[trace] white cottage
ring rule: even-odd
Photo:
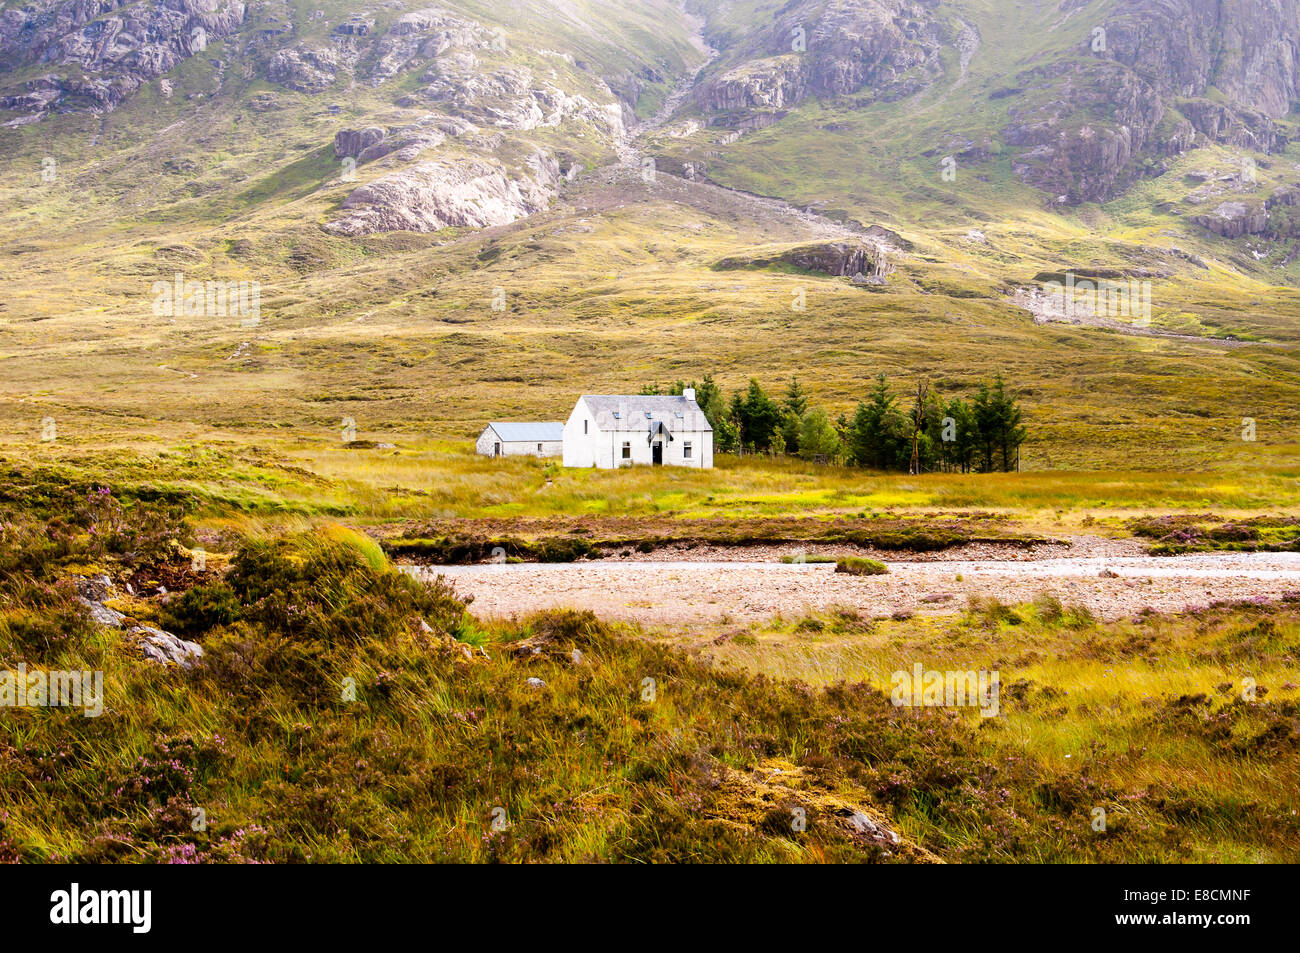
[[[564,423],[557,421],[545,422],[490,422],[477,440],[476,449],[478,453],[488,456],[529,455],[543,457],[559,456],[563,450]]]
[[[567,467],[588,467],[611,468],[641,464],[711,468],[713,464],[713,429],[696,402],[694,389],[687,388],[681,396],[609,395],[584,395],[580,397],[563,429],[563,465]]]

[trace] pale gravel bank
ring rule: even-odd
[[[1036,552],[965,548],[922,557],[880,554],[891,570],[887,576],[863,577],[835,573],[831,564],[782,564],[779,552],[745,549],[725,551],[729,559],[720,560],[718,551],[668,557],[547,564],[403,567],[422,578],[446,577],[461,594],[474,596],[473,613],[485,617],[519,616],[545,608],[590,609],[600,617],[657,625],[675,625],[706,622],[748,622],[844,607],[869,617],[911,613],[949,613],[964,610],[969,596],[993,596],[1006,603],[1029,601],[1044,592],[1107,619],[1131,616],[1145,609],[1161,612],[1179,611],[1223,600],[1274,599],[1300,591],[1300,553],[1214,553],[1160,558],[1137,554],[1129,543],[1095,539],[1068,547],[1039,547]]]

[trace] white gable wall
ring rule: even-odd
[[[608,462],[601,464],[597,459],[597,438],[599,434],[594,417],[583,400],[579,399],[564,426],[563,455],[562,466],[573,467],[612,466]]]
[[[495,455],[494,444],[501,441],[491,426],[487,426],[482,432],[476,443],[476,452],[482,455],[491,456]]]

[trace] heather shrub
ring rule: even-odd
[[[422,618],[429,627],[449,626],[462,616],[464,607],[443,584],[426,585],[394,570],[372,570],[364,553],[348,541],[308,534],[277,539],[248,541],[237,551],[227,582],[242,606],[242,617],[284,634],[288,638],[329,644],[391,638],[408,625],[412,617]]]
[[[163,626],[167,630],[188,638],[196,638],[216,626],[230,624],[239,618],[243,608],[233,589],[223,581],[210,584],[193,586],[173,599],[163,607],[161,614]]]

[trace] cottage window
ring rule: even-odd
[[[689,442],[685,442],[683,445],[683,456],[686,460],[692,458],[692,444]]]
[[[543,444],[538,442],[537,447],[537,452],[541,453],[543,450]]]
[[[630,460],[631,456],[631,446],[630,442],[624,442],[622,445],[622,459],[626,460]]]
[[[584,425],[584,435],[588,433],[588,427],[589,421],[584,419],[583,423]]]

